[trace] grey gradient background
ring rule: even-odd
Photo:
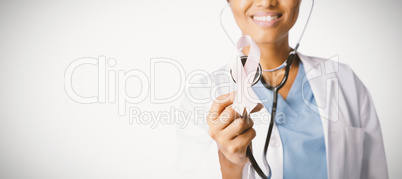
[[[68,97],[64,89],[64,72],[70,63],[81,57],[97,57],[101,55],[116,59],[117,64],[112,70],[123,70],[138,69],[150,76],[150,58],[165,57],[175,59],[185,68],[187,73],[197,69],[213,70],[227,62],[232,50],[231,44],[219,26],[219,13],[226,1],[220,0],[205,0],[187,1],[183,0],[127,1],[118,0],[92,1],[32,1],[0,1],[0,178],[11,179],[29,178],[33,179],[140,178],[173,178],[175,157],[177,153],[174,124],[159,125],[155,128],[142,124],[129,124],[128,116],[118,116],[116,103],[90,104],[79,104]],[[402,26],[402,1],[392,0],[377,1],[371,0],[345,0],[329,1],[317,0],[314,12],[300,49],[304,54],[323,57],[338,55],[340,62],[349,64],[370,90],[381,122],[389,169],[390,178],[401,178],[402,155],[401,130],[402,120],[400,116],[402,96],[400,91],[402,74],[401,70]],[[76,90],[85,95],[96,94],[97,69],[89,68],[82,68],[75,74],[74,83]],[[158,71],[157,91],[160,96],[170,96],[179,82],[177,74],[167,67]],[[148,98],[143,102],[135,106],[149,112],[168,111],[170,106],[177,106],[177,100],[166,104],[152,104]],[[135,92],[138,81],[133,80],[126,89]],[[296,35],[291,34],[291,42],[295,41]],[[232,26],[231,33],[236,31]],[[163,88],[170,84],[170,88]]]

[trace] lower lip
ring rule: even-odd
[[[273,27],[278,23],[281,18],[282,17],[280,17],[276,19],[271,21],[258,21],[252,18],[250,18],[254,21],[253,22],[262,27]]]

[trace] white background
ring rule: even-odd
[[[59,178],[173,178],[176,152],[175,122],[155,125],[134,123],[130,124],[128,115],[118,116],[118,105],[112,102],[87,104],[81,104],[74,101],[66,94],[64,87],[64,77],[67,67],[78,58],[103,56],[116,59],[117,65],[106,70],[111,71],[120,71],[138,70],[150,77],[150,59],[162,57],[173,59],[179,62],[187,74],[196,69],[201,69],[211,71],[225,64],[232,53],[232,46],[219,25],[219,13],[226,3],[226,0],[207,0],[187,1],[183,0],[125,1],[23,1],[0,1],[0,178],[33,178],[44,179]],[[400,141],[402,120],[399,113],[402,99],[401,88],[401,73],[402,21],[402,2],[395,0],[376,1],[372,0],[349,0],[326,1],[317,0],[310,24],[303,39],[300,51],[304,54],[328,58],[339,54],[339,61],[350,65],[369,89],[373,97],[382,127],[388,163],[390,178],[400,178],[402,174],[400,169],[402,159],[401,155],[402,145]],[[156,95],[160,97],[171,97],[180,87],[179,72],[173,66],[166,66],[155,74]],[[74,89],[83,96],[97,95],[97,68],[89,65],[76,70],[73,76]],[[145,113],[169,111],[170,106],[176,106],[178,101],[162,104],[153,104],[148,96],[143,102],[130,106],[137,107]],[[140,82],[135,79],[129,79],[126,90],[133,96],[146,92],[139,91]],[[232,34],[236,33],[236,28],[227,17],[225,21]],[[300,26],[290,33],[292,43],[297,38]],[[308,0],[302,2],[308,4]]]

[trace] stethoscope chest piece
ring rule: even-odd
[[[253,82],[251,86],[253,86],[258,83],[258,82],[262,77],[262,68],[260,64],[261,63],[258,63],[258,67],[256,71],[255,78],[254,76]],[[244,67],[245,63],[246,63],[247,59],[248,56],[243,55],[243,56],[240,57],[243,67]],[[232,79],[236,84],[236,81],[233,76],[232,71],[232,69],[230,69],[230,74]]]

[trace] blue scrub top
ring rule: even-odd
[[[308,81],[304,79],[306,75],[304,69],[302,62],[300,62],[297,76],[288,94],[286,101],[278,94],[278,103],[275,121],[279,132],[283,147],[283,174],[284,178],[293,179],[293,178],[320,179],[327,178],[327,167],[325,141],[321,120],[318,111],[315,99]],[[268,111],[271,112],[272,106],[273,92],[265,87],[260,81],[252,88],[261,100]],[[314,105],[305,105],[309,103]],[[311,109],[312,106],[317,109]]]

